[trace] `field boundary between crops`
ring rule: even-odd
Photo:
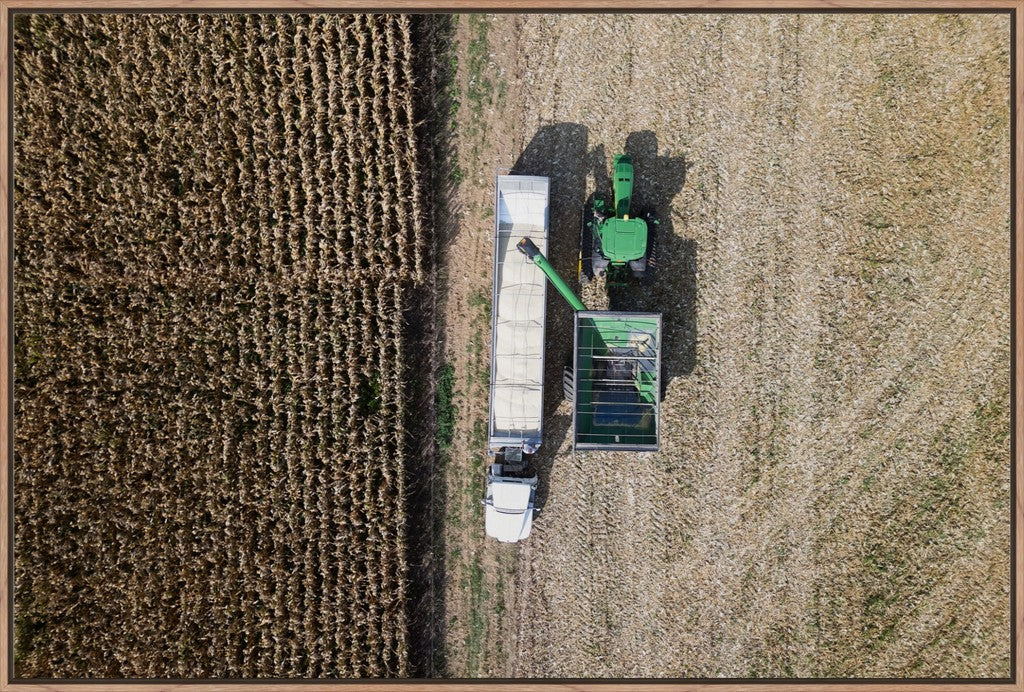
[[[448,58],[452,42],[451,20],[445,15],[426,15],[415,25],[416,45],[424,47],[415,57],[417,137],[418,157],[422,162],[422,185],[429,234],[427,264],[429,278],[423,290],[413,295],[406,317],[410,359],[407,386],[411,405],[408,426],[410,470],[407,534],[409,538],[410,591],[409,606],[410,670],[414,677],[434,677],[444,670],[444,562],[445,466],[439,441],[439,384],[443,360],[441,349],[444,328],[439,317],[436,270],[442,242],[457,219],[453,213],[455,188],[451,171],[453,133],[449,118],[451,107],[451,64]],[[416,375],[428,372],[429,378]]]

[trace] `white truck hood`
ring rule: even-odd
[[[526,482],[515,480],[494,479],[488,484],[485,505],[485,526],[486,534],[502,542],[516,542],[528,537],[532,527],[534,482]]]

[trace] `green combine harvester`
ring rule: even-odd
[[[607,311],[589,311],[530,239],[524,237],[515,246],[536,265],[574,309],[574,346],[573,363],[564,370],[563,390],[573,406],[574,450],[658,451],[659,445],[660,365],[662,321],[660,314]]]
[[[594,277],[605,277],[608,285],[624,285],[633,280],[648,284],[653,281],[654,259],[654,228],[658,223],[649,213],[631,217],[631,208],[633,185],[633,164],[630,156],[622,154],[614,156],[612,185],[613,202],[610,208],[599,192],[595,191],[592,204],[584,208],[580,242],[579,277],[584,284]]]

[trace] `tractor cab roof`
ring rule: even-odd
[[[647,248],[648,230],[646,222],[640,218],[613,218],[606,219],[600,226],[601,254],[610,261],[616,263],[623,263],[642,258],[645,254]]]

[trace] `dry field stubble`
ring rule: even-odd
[[[478,155],[460,194],[481,206],[466,215],[474,236],[486,237],[492,167],[525,158],[521,172],[553,176],[551,260],[564,275],[574,274],[578,207],[611,157],[625,145],[634,148],[638,197],[663,218],[660,278],[650,294],[627,296],[627,302],[664,312],[666,325],[663,451],[654,455],[574,454],[567,447],[568,410],[552,383],[572,344],[564,307],[552,291],[548,310],[549,416],[541,469],[544,509],[528,542],[515,549],[487,544],[479,531],[461,547],[475,562],[515,564],[483,575],[484,601],[465,602],[449,623],[450,673],[534,676],[759,676],[998,677],[1009,673],[1009,21],[1007,15],[821,15],[546,15],[485,17],[490,35],[516,38],[491,42],[484,74],[502,84],[481,110],[495,140]],[[490,634],[471,671],[464,651],[480,619]],[[492,645],[503,634],[510,647]]]
[[[412,106],[411,30],[409,17],[325,15],[20,15],[15,18],[15,573],[16,675],[28,677],[289,677],[402,675],[408,672],[405,503],[404,311],[424,276],[424,240]]]

